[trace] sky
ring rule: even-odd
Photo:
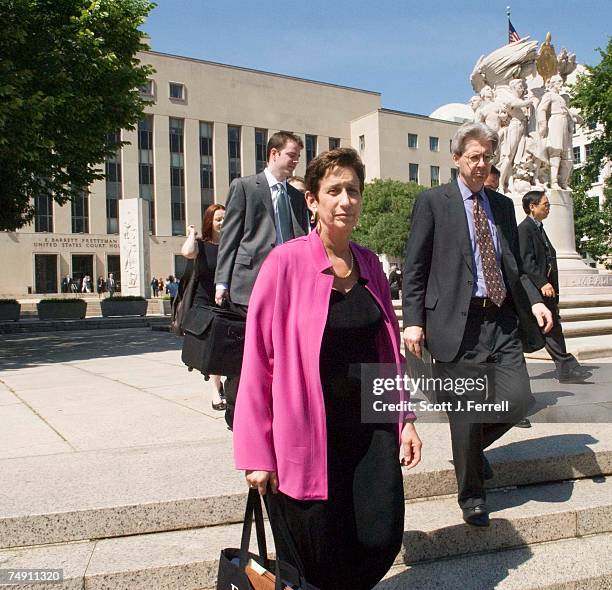
[[[301,2],[269,0],[259,1],[159,0],[142,29],[151,36],[151,50],[380,92],[382,107],[428,115],[441,105],[452,102],[466,102],[473,93],[468,79],[480,55],[489,53],[508,42],[507,0],[474,0],[463,2],[444,0],[305,0]],[[612,31],[612,0],[516,0],[510,2],[512,23],[520,36],[543,42],[549,30],[557,53],[564,47],[576,54],[578,62],[593,65],[601,60],[596,48],[605,48]]]

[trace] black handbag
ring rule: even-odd
[[[188,311],[182,324],[184,335],[182,354],[182,360],[188,367],[196,369],[205,375],[211,375],[236,376],[240,374],[242,364],[246,323],[245,318],[229,308],[209,307],[194,305]]]
[[[189,310],[192,306],[196,291],[199,273],[198,264],[199,253],[193,261],[189,260],[179,284],[179,289],[172,305],[172,312],[170,326],[170,331],[178,336],[184,336],[184,327],[183,325]]]
[[[253,590],[254,586],[250,582],[246,571],[248,566],[251,571],[253,565],[260,571],[267,570],[264,578],[268,584],[262,583],[259,587],[272,587],[276,590],[319,590],[306,581],[302,572],[291,565],[280,560],[272,560],[268,558],[261,500],[257,489],[251,489],[248,494],[240,548],[226,548],[221,551],[218,571],[217,590]],[[254,518],[259,554],[248,552],[253,520]],[[298,566],[303,569],[299,561]]]

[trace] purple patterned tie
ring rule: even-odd
[[[482,266],[488,296],[495,305],[501,306],[505,299],[506,295],[506,290],[500,268],[495,255],[495,251],[487,217],[480,201],[480,196],[477,192],[472,195],[473,201],[473,212],[475,229],[477,242],[480,250]]]

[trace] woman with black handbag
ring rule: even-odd
[[[220,233],[224,218],[225,208],[219,204],[213,204],[208,207],[204,214],[202,224],[202,237],[197,239],[197,232],[194,225],[190,225],[188,229],[188,236],[182,247],[181,252],[184,257],[192,261],[197,259],[196,272],[198,273],[194,299],[192,305],[197,305],[205,307],[214,306],[214,297],[215,291],[214,280],[217,258]],[[220,375],[209,375],[213,387],[212,396],[212,409],[219,411],[225,411],[226,407]]]
[[[306,173],[306,201],[319,220],[313,232],[274,248],[262,265],[250,299],[243,360],[234,424],[234,450],[236,467],[244,470],[249,487],[266,496],[278,557],[298,567],[282,532],[287,529],[302,565],[305,579],[322,590],[364,590],[373,588],[389,569],[402,545],[404,521],[404,499],[400,463],[410,468],[420,462],[421,442],[414,426],[415,414],[402,411],[388,415],[389,423],[364,423],[361,418],[361,377],[356,365],[385,363],[401,371],[399,326],[392,305],[388,282],[376,254],[349,240],[361,210],[365,168],[354,149],[340,148],[324,152],[309,163]]]

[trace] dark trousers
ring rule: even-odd
[[[225,421],[231,431],[233,428],[233,422],[240,379],[239,375],[234,376],[228,376],[224,384],[224,395],[226,402]],[[246,318],[248,309],[249,307],[231,303],[233,304],[230,304],[233,311]]]
[[[571,370],[579,364],[575,357],[567,351],[561,323],[559,309],[557,301],[553,298],[544,298],[544,303],[552,313],[553,319],[553,328],[545,336],[545,349],[550,355],[556,366],[559,376],[567,375]]]
[[[521,342],[518,336],[518,321],[515,313],[510,303],[505,303],[501,308],[493,307],[469,310],[464,336],[458,353],[452,364],[446,366],[447,372],[457,375],[465,375],[461,363],[477,363],[489,378],[489,402],[508,401],[508,410],[496,415],[485,416],[458,412],[448,412],[454,464],[458,488],[458,501],[461,507],[472,507],[485,502],[486,498],[484,487],[484,459],[483,450],[499,438],[526,414],[534,399],[532,395]],[[441,369],[446,369],[443,363]]]

